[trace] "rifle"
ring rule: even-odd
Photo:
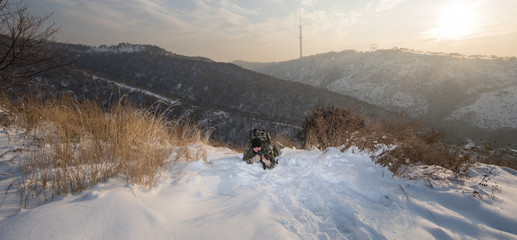
[[[260,161],[262,165],[264,170],[265,170],[267,166],[266,165],[264,162],[263,160],[262,162],[262,157],[263,157],[275,164],[278,164],[278,160],[275,159],[270,157],[267,153],[266,155],[262,150],[260,150],[256,152],[260,157],[261,155],[261,157]]]

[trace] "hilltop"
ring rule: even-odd
[[[483,138],[487,141],[496,141],[502,144],[508,143],[517,144],[515,136],[517,132],[517,64],[516,58],[502,58],[482,56],[463,56],[458,54],[434,53],[423,53],[401,49],[388,49],[369,52],[359,52],[352,50],[325,53],[283,62],[255,63],[240,61],[233,62],[246,68],[282,79],[314,86],[358,99],[390,111],[407,113],[411,116],[422,121],[452,137],[458,142]]]
[[[265,171],[258,164],[248,165],[241,160],[243,154],[229,149],[203,146],[207,157],[163,172],[159,183],[151,190],[141,187],[122,183],[115,179],[99,184],[90,190],[60,197],[38,207],[18,210],[18,194],[13,191],[8,194],[0,213],[0,232],[4,240],[25,239],[168,239],[172,237],[182,239],[268,239],[272,238],[295,239],[505,239],[516,238],[517,211],[516,198],[517,173],[512,169],[476,163],[469,171],[470,178],[454,180],[454,174],[439,167],[422,167],[413,169],[414,180],[395,176],[386,168],[375,164],[367,153],[352,148],[344,152],[334,147],[324,151],[316,150],[283,149],[279,159],[280,164],[274,169]],[[0,160],[1,185],[8,183],[13,180],[4,175],[7,158],[12,157],[15,152],[9,152]],[[1,149],[11,149],[13,145],[7,144],[5,129],[0,134]],[[484,175],[489,175],[490,179],[486,181]],[[17,136],[11,132],[11,138]]]

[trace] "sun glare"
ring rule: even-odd
[[[446,39],[457,39],[471,35],[475,33],[477,24],[477,17],[475,11],[474,6],[470,4],[458,2],[447,6],[441,12],[438,19],[438,27],[427,32],[435,36],[437,40]]]

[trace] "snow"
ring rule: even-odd
[[[131,92],[138,92],[145,95],[152,96],[158,99],[171,105],[179,104],[179,100],[174,100],[147,90],[140,88],[133,87],[128,85],[111,80],[95,75],[94,76],[93,74],[92,79],[97,80],[101,80],[108,83],[116,85],[117,87],[129,90]],[[85,74],[87,74],[88,75],[89,74],[85,72]]]
[[[465,119],[470,125],[487,129],[510,128],[517,128],[517,86],[512,86],[510,87],[494,91],[484,94],[480,97],[472,104],[459,109],[453,112],[447,119]]]
[[[284,148],[279,157],[280,164],[272,170],[263,170],[259,164],[247,165],[241,159],[243,154],[228,149],[205,146],[207,153],[207,161],[200,160],[185,165],[180,179],[171,176],[178,170],[173,168],[165,171],[160,183],[151,190],[122,183],[116,178],[82,193],[60,197],[41,205],[18,210],[16,194],[8,194],[0,213],[0,235],[2,240],[17,239],[517,239],[517,172],[511,169],[480,164],[476,164],[471,168],[470,177],[462,181],[451,181],[452,174],[435,166],[419,166],[410,173],[411,179],[394,176],[384,167],[374,164],[369,154],[353,148],[343,152],[336,148],[324,150],[303,150]],[[6,184],[10,183],[9,163],[16,154],[15,148],[21,146],[15,140],[17,135],[4,129],[0,134],[0,190],[4,193]],[[480,186],[484,175],[490,176]],[[428,176],[425,181],[417,176]]]
[[[124,44],[120,44],[117,46],[109,46],[111,47],[106,46],[102,46],[91,48],[87,51],[89,52],[98,53],[110,53],[114,54],[119,53],[130,53],[141,52],[145,50],[145,46],[141,45]]]

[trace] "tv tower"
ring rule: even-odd
[[[301,9],[300,12],[300,19],[299,32],[300,36],[299,34],[300,46],[300,60],[302,57],[302,32],[301,17]]]

